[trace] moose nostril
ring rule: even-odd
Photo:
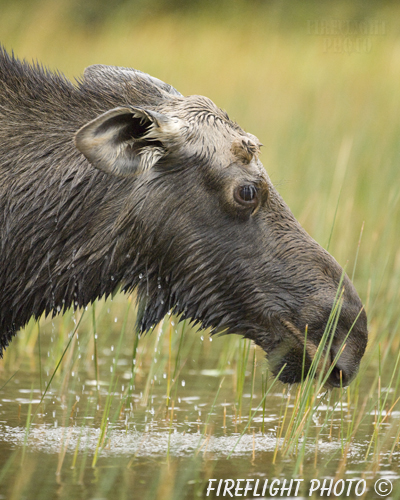
[[[349,383],[349,379],[345,372],[344,372],[342,368],[336,365],[337,366],[334,366],[329,376],[329,377],[328,381],[331,386],[336,387],[344,387],[348,385]]]

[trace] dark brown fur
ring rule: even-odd
[[[281,379],[290,383],[300,379],[303,347],[300,337],[308,324],[308,343],[318,345],[343,272],[334,259],[304,232],[274,188],[258,159],[258,139],[245,132],[207,98],[196,96],[182,97],[175,89],[140,72],[118,68],[90,67],[75,85],[60,75],[19,61],[0,50],[0,355],[17,331],[33,316],[37,318],[44,312],[55,314],[70,306],[81,307],[118,289],[136,290],[139,304],[138,328],[146,332],[170,310],[216,331],[241,334],[252,339],[270,354],[275,374],[286,363]],[[359,314],[336,370],[342,370],[344,384],[355,374],[367,343],[366,316],[354,287],[345,275],[344,304],[332,348],[332,358]],[[255,198],[249,201],[240,199],[242,186],[254,186]]]

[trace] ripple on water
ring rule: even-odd
[[[271,434],[246,434],[239,440],[240,434],[205,436],[199,433],[187,433],[174,430],[170,433],[169,431],[158,431],[142,432],[115,428],[108,432],[109,439],[105,447],[102,451],[102,456],[128,455],[145,456],[164,455],[185,456],[192,455],[199,449],[220,457],[229,455],[234,448],[233,456],[249,455],[255,452],[274,452],[277,442],[276,437]],[[28,441],[30,449],[50,453],[59,453],[61,448],[71,453],[75,452],[78,446],[80,452],[95,453],[101,429],[88,426],[58,427],[43,425],[31,426]],[[0,424],[0,441],[7,442],[16,446],[23,446],[27,430],[23,427],[12,427]],[[330,442],[319,442],[319,452],[328,454],[340,448],[341,442],[337,440]],[[355,459],[361,454],[363,449],[354,446],[350,453]],[[309,453],[314,453],[315,447],[311,444],[307,448]]]

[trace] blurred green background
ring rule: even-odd
[[[247,131],[257,136],[263,144],[261,159],[273,182],[305,229],[345,267],[365,304],[369,319],[370,342],[358,382],[374,398],[375,385],[367,384],[365,372],[388,378],[395,373],[395,363],[400,344],[400,166],[400,6],[397,2],[371,1],[338,2],[332,1],[211,1],[45,0],[2,0],[0,4],[0,42],[19,57],[39,62],[52,70],[59,70],[71,79],[79,77],[88,65],[98,63],[138,68],[169,83],[185,95],[200,94],[210,97]],[[218,361],[235,358],[236,354],[224,355],[228,339],[217,339],[193,350],[193,370],[201,363],[204,369],[215,369]],[[27,350],[22,333],[7,350],[5,364],[0,366],[3,381],[12,376]],[[160,485],[171,471],[163,465],[153,498],[169,498]],[[180,488],[186,491],[189,479],[180,475],[181,465],[173,463],[171,472],[182,479]],[[211,477],[214,465],[205,461],[203,478]],[[25,371],[28,364],[38,373],[37,358],[25,358]],[[185,341],[197,343],[200,333],[187,332]],[[207,402],[209,409],[219,384],[215,380]],[[274,471],[275,475],[290,463],[284,460]],[[47,362],[47,375],[56,362],[51,357]],[[18,498],[17,488],[9,486],[14,498]],[[126,336],[133,342],[133,332],[130,326]],[[166,334],[163,351],[168,352],[168,338]],[[125,304],[127,299],[116,297],[116,303]],[[392,401],[397,400],[398,378]],[[190,343],[185,355],[192,359]],[[142,339],[139,346],[155,340]],[[237,478],[244,466],[242,462],[238,467]],[[147,348],[151,366],[152,348]],[[104,346],[112,342],[103,337]],[[130,498],[128,489],[123,493]]]

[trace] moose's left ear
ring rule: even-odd
[[[84,72],[84,81],[89,81],[96,85],[100,84],[102,87],[105,83],[114,88],[117,85],[125,84],[129,82],[135,87],[140,84],[148,86],[150,85],[162,90],[171,96],[182,96],[182,94],[170,85],[146,73],[132,68],[128,68],[95,64],[86,68]]]
[[[119,107],[106,112],[82,127],[75,135],[75,145],[93,166],[107,173],[122,176],[130,176],[137,175],[154,166],[161,158],[167,154],[168,149],[184,141],[184,133],[185,125],[182,120],[152,111],[136,107],[128,108]]]

